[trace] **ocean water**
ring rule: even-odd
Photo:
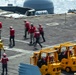
[[[76,9],[76,0],[50,0],[53,2],[54,6],[54,13],[56,14],[67,13],[69,9]],[[23,4],[25,0],[0,0],[0,6],[7,6],[9,4],[13,4],[15,6],[19,6],[23,7]]]

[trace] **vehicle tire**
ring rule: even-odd
[[[66,72],[71,72],[71,68],[70,67],[66,67],[65,71],[66,69]]]
[[[42,65],[42,68],[41,66],[40,70],[42,74],[43,75],[43,74],[46,75],[48,70],[48,67],[46,65]]]

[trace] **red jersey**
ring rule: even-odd
[[[29,29],[30,27],[30,23],[27,21],[25,24],[25,28]]]
[[[40,33],[44,32],[43,29],[43,28],[40,24],[38,29]]]
[[[0,30],[2,27],[2,22],[0,22]]]
[[[34,35],[35,39],[36,38],[40,37],[40,32],[35,32]]]
[[[32,26],[34,27],[31,26],[29,30],[29,33],[34,33],[36,31],[36,27]]]
[[[10,29],[10,36],[15,36],[15,30],[14,29]]]
[[[40,27],[38,28],[40,33],[43,32],[43,27]]]
[[[3,57],[1,60],[2,64],[8,64],[6,63],[10,60],[6,57]]]

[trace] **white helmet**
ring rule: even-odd
[[[11,29],[14,27],[10,26],[10,30]]]
[[[8,55],[5,53],[3,53],[3,57],[6,57]]]

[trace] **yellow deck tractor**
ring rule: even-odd
[[[68,72],[72,71],[76,71],[76,45],[74,43],[68,42],[64,42],[66,43],[63,43],[59,45],[54,47],[55,50],[58,50],[58,56],[59,60],[61,63],[61,67],[62,69],[67,71]]]
[[[60,62],[58,60],[58,55],[57,50],[55,50],[52,48],[47,48],[43,49],[39,51],[34,52],[33,56],[30,57],[30,64],[38,66],[42,75],[60,75],[61,73],[61,69]]]

